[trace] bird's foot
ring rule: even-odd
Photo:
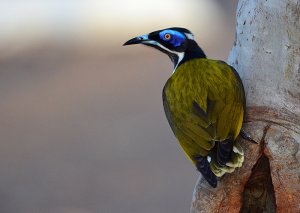
[[[249,133],[248,133],[244,131],[246,130],[242,129],[241,128],[240,133],[239,135],[244,139],[252,143],[257,144],[259,143],[257,142],[253,139],[252,138]]]

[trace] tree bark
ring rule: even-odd
[[[236,40],[230,54],[228,61],[240,74],[246,91],[247,107],[247,113],[244,128],[260,145],[254,145],[239,139],[245,153],[245,160],[242,167],[231,174],[227,174],[219,180],[219,185],[215,190],[199,177],[195,187],[191,208],[192,213],[202,213],[216,212],[220,213],[249,212],[281,212],[288,213],[300,212],[300,154],[299,150],[300,138],[300,4],[299,0],[240,0],[238,5],[237,12]]]

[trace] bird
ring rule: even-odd
[[[173,27],[159,30],[133,38],[124,43],[123,46],[137,44],[141,44],[152,47],[168,55],[174,66],[173,72],[164,85],[162,95],[164,109],[168,122],[174,134],[186,155],[192,162],[206,180],[213,188],[217,187],[218,178],[227,173],[233,172],[236,168],[241,167],[244,160],[244,152],[240,145],[236,140],[239,135],[248,140],[255,143],[251,136],[242,129],[244,118],[246,105],[244,88],[241,80],[236,70],[225,62],[220,60],[209,59],[195,40],[193,35],[190,30],[179,27]]]

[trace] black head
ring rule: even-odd
[[[174,64],[175,69],[180,64],[190,59],[195,58],[204,58],[206,57],[204,53],[194,40],[193,34],[188,30],[184,28],[174,27],[173,28],[169,28],[152,32],[151,33],[136,37],[128,41],[123,45],[142,44],[153,47],[168,55],[171,59]]]

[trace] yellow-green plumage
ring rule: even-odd
[[[231,67],[222,61],[212,60],[204,58],[197,58],[185,62],[179,66],[166,83],[163,92],[163,101],[166,114],[171,127],[174,133],[187,156],[196,164],[195,158],[200,156],[204,157],[210,155],[214,156],[213,149],[215,145],[215,141],[222,143],[225,139],[232,138],[234,141],[239,134],[243,122],[245,97],[243,87],[239,77]],[[236,167],[240,167],[243,161],[243,153],[238,144],[234,144],[232,156],[230,161],[226,163],[226,166],[220,166],[213,157],[210,165],[211,169],[216,176],[221,176],[226,172],[232,172]]]
[[[244,158],[242,150],[235,140],[239,134],[244,138],[252,142],[255,142],[248,134],[241,130],[245,108],[245,98],[243,86],[238,74],[232,67],[221,61],[207,59],[205,54],[195,41],[191,32],[184,28],[173,27],[152,32],[129,40],[123,45],[142,44],[153,47],[168,55],[176,68],[175,71],[168,80],[163,91],[163,100],[165,112],[170,125],[174,133],[187,156],[192,160],[198,170],[213,188],[217,186],[217,178],[228,172],[232,172],[237,167],[241,166]]]

